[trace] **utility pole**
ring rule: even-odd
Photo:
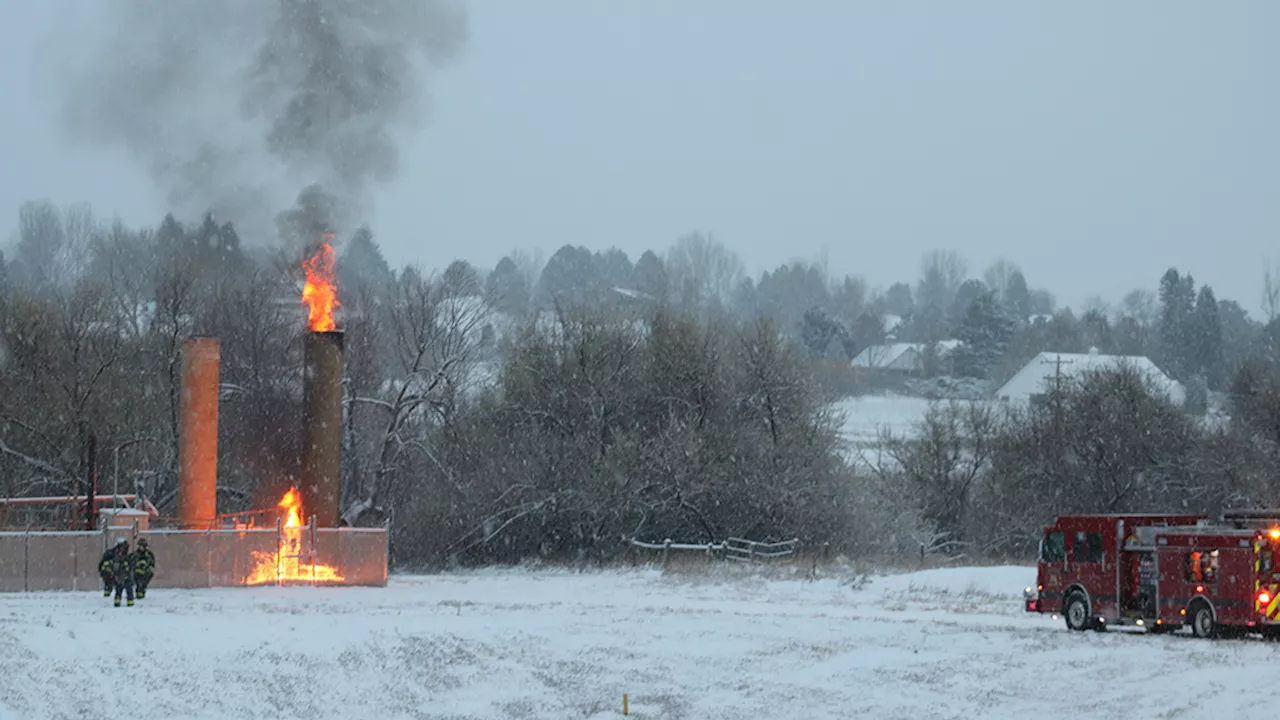
[[[1051,361],[1042,359],[1041,364],[1051,364],[1055,365],[1054,384],[1055,393],[1061,391],[1062,373],[1062,365],[1066,364],[1069,365],[1076,361],[1070,360],[1062,360],[1061,354],[1057,354],[1055,360]]]
[[[1073,364],[1072,360],[1063,360],[1059,353],[1053,361],[1041,360],[1041,364],[1051,364],[1055,365],[1054,374],[1054,384],[1050,409],[1053,432],[1053,442],[1051,443],[1056,461],[1054,466],[1061,467],[1062,455],[1064,444],[1062,422],[1062,364]]]

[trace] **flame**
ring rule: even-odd
[[[326,240],[312,257],[303,261],[303,267],[306,273],[306,280],[301,301],[309,306],[309,330],[320,332],[334,330],[336,326],[333,316],[333,309],[340,306],[337,299],[335,274],[336,256],[332,247]],[[326,234],[325,238],[331,238],[332,234]]]
[[[286,520],[284,524],[284,528],[296,528],[301,527],[301,498],[300,494],[296,488],[291,487],[277,505],[285,511]]]
[[[256,564],[245,581],[245,585],[310,582],[339,582],[344,579],[337,569],[329,565],[314,564],[314,547],[309,554],[304,550],[310,545],[306,536],[308,528],[303,526],[301,496],[296,488],[290,487],[278,504],[283,512],[284,520],[281,532],[281,544],[278,552],[253,552]]]

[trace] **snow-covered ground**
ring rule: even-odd
[[[914,432],[916,426],[928,410],[930,402],[927,398],[893,395],[867,395],[844,399],[834,404],[834,409],[844,414],[843,436],[849,442],[862,447],[876,443],[881,429],[886,429],[897,436]]]
[[[845,416],[841,431],[843,439],[849,444],[849,453],[872,466],[884,461],[877,453],[881,431],[886,430],[896,437],[914,434],[932,403],[928,398],[885,394],[854,397],[835,402],[832,407]],[[989,401],[955,400],[961,404]]]
[[[1215,718],[1257,716],[1268,711],[1276,647],[1260,640],[1214,641],[1126,632],[1072,633],[1060,621],[1021,612],[1019,591],[1035,577],[1028,567],[949,569],[875,578],[861,587],[838,578],[771,580],[745,575],[678,576],[652,571],[499,571],[393,578],[388,588],[272,588],[156,591],[134,608],[115,609],[95,592],[0,595],[0,718],[150,717],[155,718],[621,718],[623,693],[629,693],[631,716],[639,718],[1074,718]]]

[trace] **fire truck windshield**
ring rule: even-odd
[[[1065,546],[1064,533],[1060,532],[1048,532],[1041,544],[1040,560],[1044,562],[1049,563],[1062,562],[1065,558]]]

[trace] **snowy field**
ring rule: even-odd
[[[851,443],[863,447],[877,443],[881,428],[889,430],[896,436],[912,433],[929,408],[930,401],[926,398],[891,395],[866,395],[842,400],[833,404],[834,408],[845,416],[842,432],[845,439]]]
[[[843,438],[849,445],[849,451],[852,456],[859,457],[868,464],[873,465],[880,461],[877,452],[881,429],[887,430],[895,436],[913,435],[918,425],[928,411],[931,401],[927,398],[892,395],[867,395],[840,400],[831,406],[845,417],[841,432]],[[965,404],[977,401],[960,400],[956,403]]]
[[[1277,646],[1260,640],[1210,641],[1127,632],[1071,633],[1062,622],[1021,612],[1019,591],[1035,577],[1028,567],[946,569],[877,578],[860,587],[841,579],[769,580],[743,575],[694,578],[651,571],[500,571],[394,578],[388,588],[277,588],[156,591],[137,607],[114,609],[96,593],[8,594],[0,596],[0,718],[148,717],[153,718],[622,718],[622,693],[628,693],[635,718],[1070,718],[1214,718],[1260,716],[1269,710]]]

